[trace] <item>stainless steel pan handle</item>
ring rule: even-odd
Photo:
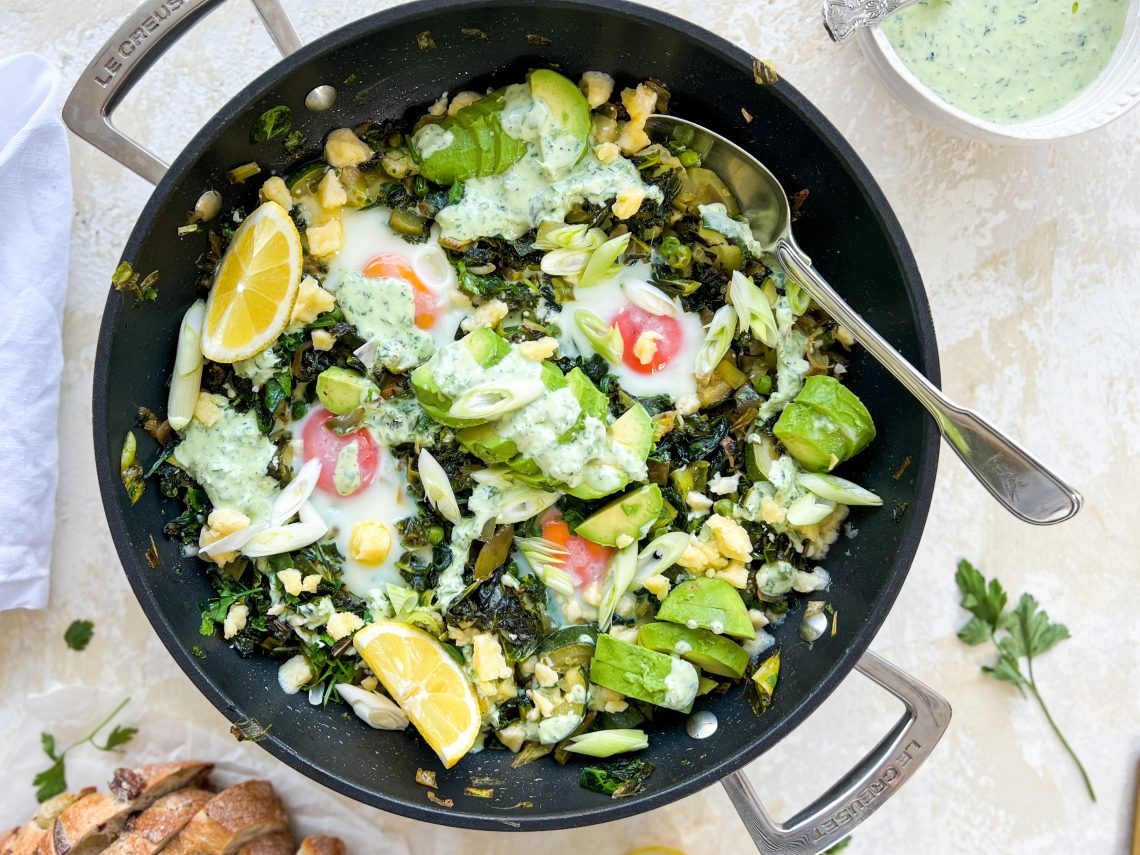
[[[861,762],[817,800],[783,824],[775,822],[764,808],[742,770],[729,775],[721,782],[760,852],[766,855],[806,855],[820,852],[842,839],[883,804],[922,764],[945,732],[951,716],[951,708],[946,700],[913,677],[871,652],[866,652],[856,666],[859,671],[902,701],[906,711],[892,729]]]
[[[223,0],[165,0],[158,4],[148,2],[131,14],[104,45],[94,60],[89,64],[72,90],[63,108],[63,119],[71,131],[153,184],[160,181],[169,166],[151,152],[119,131],[110,120],[114,110],[152,64],[199,20]],[[252,0],[262,21],[283,56],[300,49],[302,43],[279,0]]]

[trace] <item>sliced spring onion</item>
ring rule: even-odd
[[[713,371],[726,354],[732,342],[737,322],[736,310],[730,305],[724,305],[714,314],[706,333],[706,337],[696,358],[694,372],[697,377],[705,377]]]
[[[825,499],[852,506],[882,506],[882,499],[872,492],[848,480],[833,475],[813,473],[802,473],[798,478],[798,483],[804,488]]]
[[[271,514],[270,525],[275,526],[283,525],[296,515],[312,494],[320,475],[322,466],[320,460],[314,458],[305,462],[289,484],[285,486],[274,502]]]
[[[311,502],[306,501],[299,510],[298,517],[300,522],[322,526],[327,531],[328,527]]]
[[[811,297],[800,285],[789,277],[786,282],[785,291],[792,309],[796,315],[801,315],[806,312],[811,302]]]
[[[669,532],[654,539],[639,552],[636,575],[629,589],[635,591],[643,586],[645,579],[663,572],[673,566],[689,546],[690,535],[685,532]]]
[[[615,274],[621,269],[618,260],[629,244],[632,234],[628,232],[604,243],[594,251],[581,275],[578,285],[582,287],[588,287],[594,285]]]
[[[637,552],[637,544],[633,543],[616,551],[610,561],[605,580],[605,592],[598,608],[598,629],[603,632],[608,629],[620,598],[624,595],[632,583],[638,569]]]
[[[738,319],[738,332],[743,333],[745,329],[749,329],[755,338],[770,347],[775,347],[778,337],[778,328],[770,303],[762,290],[754,284],[753,280],[738,271],[733,271],[728,296],[737,313]]]
[[[294,551],[310,545],[320,539],[328,530],[325,525],[311,522],[298,522],[280,526],[267,528],[257,534],[240,549],[243,554],[250,557],[262,557]]]
[[[620,330],[615,326],[607,325],[598,315],[586,309],[579,309],[574,312],[574,321],[595,351],[610,363],[615,365],[621,362],[624,351],[624,343]]]
[[[606,240],[606,235],[601,229],[591,228],[585,223],[575,225],[560,225],[547,231],[540,227],[538,239],[534,243],[535,248],[545,250],[570,249],[591,251],[598,248]]]
[[[504,466],[495,466],[477,470],[471,473],[471,477],[477,484],[494,486],[505,491],[513,486],[513,471]]]
[[[596,731],[570,737],[568,744],[564,746],[566,751],[601,758],[609,757],[621,753],[642,750],[648,747],[648,738],[645,732],[639,729],[609,729]]]
[[[558,567],[551,565],[546,565],[539,574],[546,586],[552,590],[565,596],[572,596],[574,589],[573,580],[569,573]]]
[[[566,249],[559,248],[546,253],[543,257],[540,265],[543,272],[551,276],[571,277],[578,276],[585,270],[592,254],[588,250]]]
[[[365,366],[370,370],[375,364],[382,338],[374,338],[367,341],[353,351],[354,356]]]
[[[836,502],[820,498],[808,492],[794,501],[788,506],[786,518],[788,523],[795,526],[813,525],[820,522],[832,513],[836,507]]]
[[[553,542],[543,537],[531,537],[529,538],[516,538],[515,542],[525,558],[547,587],[566,596],[573,595],[573,580],[567,572],[560,568],[569,553]]]
[[[206,222],[210,221],[220,213],[222,201],[222,196],[217,190],[208,190],[203,192],[196,202],[194,208],[194,213],[201,221]]]
[[[264,523],[255,523],[216,540],[198,549],[200,555],[213,555],[228,552],[239,551],[251,540],[267,528]]]
[[[448,414],[457,418],[491,420],[523,407],[537,399],[543,394],[545,387],[541,380],[536,378],[530,378],[507,385],[484,384],[470,389],[453,402]]]
[[[514,487],[504,493],[500,500],[500,508],[495,520],[499,525],[507,525],[522,522],[530,519],[553,505],[561,497],[561,493],[543,491],[536,488],[524,487]]]
[[[647,312],[659,316],[676,316],[678,311],[676,303],[661,290],[646,282],[636,281],[622,283],[622,289],[630,301]]]
[[[173,429],[180,431],[189,424],[200,392],[203,367],[203,358],[200,347],[201,333],[205,315],[205,302],[197,299],[186,312],[180,326],[176,350],[176,357],[171,381],[167,412],[168,420]]]
[[[454,525],[460,522],[461,516],[456,497],[447,474],[426,448],[421,450],[418,459],[418,470],[426,497],[433,507],[446,519]]]

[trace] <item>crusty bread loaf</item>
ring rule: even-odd
[[[131,817],[124,826],[119,838],[103,851],[103,855],[154,855],[173,839],[215,794],[207,790],[195,788],[184,788],[162,797],[142,812]]]
[[[110,794],[90,793],[62,811],[53,823],[50,836],[43,846],[45,855],[96,855],[113,842],[131,814],[145,809],[159,798],[173,791],[193,785],[204,780],[212,768],[212,764],[193,762],[178,762],[144,766],[135,770],[118,769],[109,785]]]
[[[64,810],[82,798],[96,791],[91,786],[74,793],[62,793],[42,803],[33,817],[27,824],[11,831],[0,839],[0,855],[34,855],[48,838],[48,833],[57,816]]]
[[[242,847],[258,838],[289,831],[283,807],[270,783],[266,781],[248,781],[224,790],[209,801],[163,851],[167,855],[235,855]]]
[[[304,838],[296,855],[347,855],[347,850],[343,842],[340,838],[324,835],[315,835]]]
[[[286,831],[261,837],[249,842],[239,849],[237,855],[294,855],[296,848],[296,843],[292,834]]]

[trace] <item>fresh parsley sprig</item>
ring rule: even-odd
[[[115,726],[101,745],[95,738],[122,710],[131,701],[128,696],[118,706],[85,737],[74,742],[62,750],[57,752],[55,738],[51,733],[41,733],[41,742],[44,752],[52,762],[51,766],[37,774],[33,781],[37,801],[41,803],[67,790],[65,759],[69,751],[83,744],[89,744],[102,752],[118,751],[132,739],[139,729],[132,727]]]
[[[1048,615],[1031,595],[1023,594],[1013,609],[1007,611],[1008,596],[997,578],[988,581],[969,561],[962,559],[958,565],[955,580],[962,593],[961,606],[974,616],[958,633],[960,639],[970,646],[992,641],[1000,655],[996,665],[983,667],[982,671],[992,677],[1013,684],[1025,698],[1027,690],[1037,702],[1058,739],[1077,765],[1091,800],[1096,801],[1095,791],[1085,768],[1053,718],[1036,684],[1033,669],[1034,659],[1070,637],[1067,626],[1050,622]],[[1021,664],[1023,658],[1025,662],[1024,671]]]

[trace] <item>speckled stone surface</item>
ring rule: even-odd
[[[881,184],[910,239],[929,292],[941,348],[945,388],[1024,440],[1085,492],[1086,508],[1074,522],[1046,531],[1022,525],[1000,511],[950,454],[945,454],[927,531],[910,578],[873,648],[949,697],[956,715],[944,740],[923,770],[856,833],[849,853],[1116,852],[1126,849],[1140,746],[1140,637],[1129,583],[1139,556],[1140,406],[1132,349],[1140,310],[1140,111],[1090,136],[1031,148],[1002,148],[957,140],[910,117],[873,78],[857,47],[832,46],[818,24],[815,0],[661,0],[663,8],[707,26],[778,66],[845,134]],[[0,614],[0,697],[10,699],[57,682],[107,685],[209,728],[227,724],[181,675],[154,637],[119,569],[100,508],[90,438],[90,384],[99,319],[111,268],[151,188],[82,142],[72,141],[75,202],[61,416],[61,477],[50,611]],[[234,92],[276,57],[249,4],[233,2],[217,12],[158,63],[149,82],[127,100],[120,122],[167,158]],[[956,606],[953,565],[964,554],[1000,576],[1013,593],[1029,588],[1075,636],[1037,664],[1038,680],[1096,783],[1101,801],[1092,806],[1041,714],[1013,690],[978,673],[989,653],[964,647],[953,634],[964,618]],[[413,853],[624,853],[637,846],[671,845],[691,855],[751,852],[748,837],[718,787],[667,808],[610,826],[529,836],[440,830],[387,815],[379,825],[405,836]],[[779,817],[796,811],[879,739],[897,713],[889,700],[853,675],[813,718],[748,770],[764,800]],[[58,63],[68,87],[134,0],[0,0],[0,55],[34,49]],[[306,40],[386,4],[325,0],[318,9],[299,0],[285,0]],[[68,652],[59,637],[77,616],[96,620],[96,638],[84,654]],[[20,722],[7,703],[0,705],[0,754],[16,729],[51,723]],[[255,747],[248,756],[266,775],[285,774],[284,767]],[[0,793],[27,788],[29,781],[2,780]]]

